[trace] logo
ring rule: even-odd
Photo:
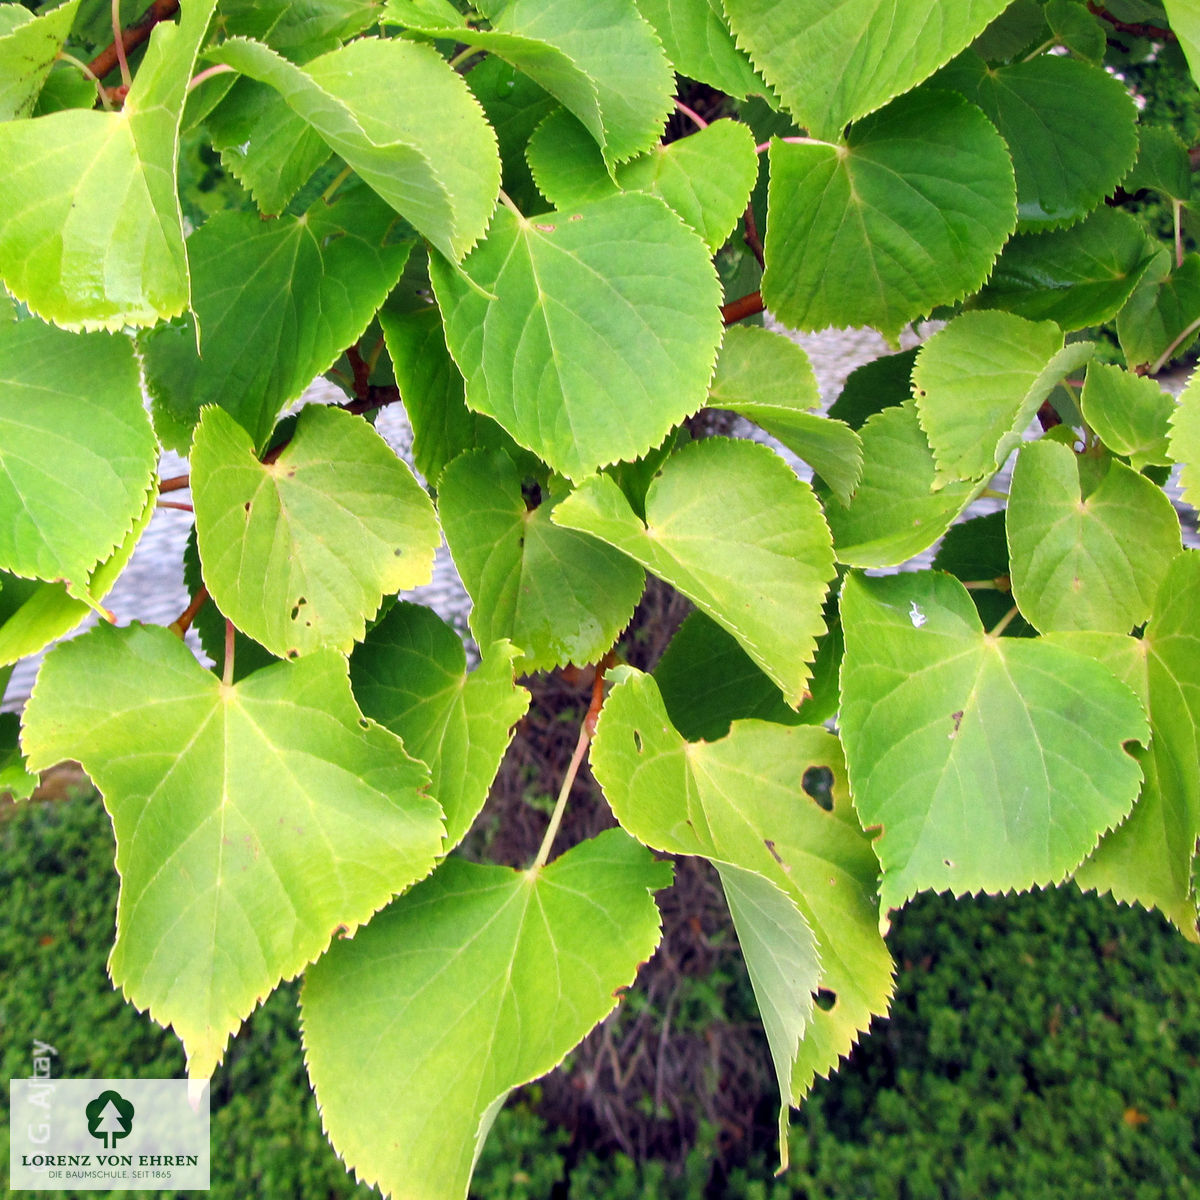
[[[132,1129],[135,1110],[134,1105],[112,1089],[103,1092],[85,1106],[88,1130],[92,1136],[102,1141],[106,1149],[113,1149],[117,1141],[128,1136]]]

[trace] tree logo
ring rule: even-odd
[[[134,1105],[112,1089],[103,1092],[85,1106],[89,1134],[102,1140],[106,1149],[113,1149],[116,1141],[125,1137],[131,1132],[135,1110]]]

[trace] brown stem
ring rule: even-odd
[[[764,311],[765,307],[760,291],[756,291],[728,303],[722,306],[721,312],[724,325],[730,325]]]
[[[169,509],[183,511],[190,513],[194,513],[194,509],[193,505],[181,502],[164,501],[159,500],[155,506],[162,509]]]
[[[190,475],[186,473],[160,481],[159,488],[159,492],[163,493],[181,490],[185,490],[190,487]]]
[[[179,0],[155,0],[134,24],[124,30],[120,40],[120,50],[115,39],[88,64],[88,69],[101,80],[119,66],[122,53],[127,54],[133,49],[147,41],[155,25],[174,16],[179,11]]]
[[[1092,14],[1109,23],[1115,30],[1134,36],[1163,41],[1177,41],[1177,36],[1171,29],[1149,24],[1128,22],[1121,20],[1108,11],[1102,4],[1089,0],[1087,7]]]
[[[754,256],[760,268],[765,270],[763,246],[758,232],[752,203],[748,203],[743,217],[744,229],[743,240]]]
[[[364,400],[368,396],[370,368],[367,362],[363,359],[358,342],[346,349],[346,356],[353,373],[353,389],[357,400]]]
[[[170,625],[171,630],[182,638],[192,623],[197,614],[210,597],[206,588],[203,584],[192,598],[187,607],[177,620]]]

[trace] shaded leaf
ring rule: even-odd
[[[1153,375],[1191,348],[1200,334],[1200,254],[1188,253],[1177,268],[1172,269],[1169,253],[1163,250],[1150,267],[1117,318],[1116,326],[1121,348],[1130,367],[1147,366]]]
[[[481,664],[468,675],[463,640],[428,607],[401,601],[372,629],[350,657],[350,676],[355,698],[364,713],[401,737],[408,752],[428,765],[432,775],[430,794],[440,803],[446,819],[445,853],[453,849],[467,832],[484,803],[516,724],[528,707],[529,693],[512,682],[517,651],[510,643],[493,643]]]
[[[937,463],[937,484],[959,479],[982,478],[1002,465],[1045,399],[1066,374],[1081,367],[1092,354],[1093,343],[1083,342],[1064,346],[1062,332],[1051,321],[1035,323],[1003,312],[972,312],[955,318],[920,348],[912,376],[917,411]]]
[[[820,608],[835,573],[829,532],[812,491],[767,447],[751,442],[709,438],[685,446],[666,461],[647,491],[643,522],[614,481],[603,475],[586,480],[556,508],[554,522],[564,527],[586,531],[618,548],[684,594],[732,634],[782,691],[793,709],[801,703],[817,636],[825,630]]]
[[[880,578],[849,577],[843,585],[842,612],[847,648],[843,669],[841,725],[855,805],[865,826],[882,827],[874,845],[884,870],[881,898],[885,910],[900,905],[921,890],[966,892],[1020,890],[1061,882],[1130,811],[1140,786],[1140,771],[1124,743],[1148,740],[1147,721],[1135,696],[1096,662],[1040,640],[986,635],[967,591],[948,575],[923,572]]]
[[[562,502],[554,494],[530,510],[521,491],[521,477],[511,459],[501,452],[473,451],[458,457],[442,474],[439,492],[439,513],[451,553],[473,604],[469,619],[475,639],[482,647],[507,638],[521,650],[520,669],[525,672],[573,663],[580,666],[600,660],[628,622],[645,586],[642,569],[592,536],[560,527],[551,518]]]
[[[539,871],[517,871],[450,858],[424,883],[383,912],[352,940],[339,941],[306,976],[301,1002],[306,1064],[331,1142],[359,1178],[416,1200],[465,1197],[474,1163],[496,1113],[513,1088],[549,1072],[610,1011],[659,943],[661,923],[651,893],[669,884],[672,872],[619,830],[609,830],[567,852]]]
[[[1156,248],[1135,218],[1112,208],[1102,207],[1072,227],[1016,236],[1005,247],[977,301],[980,307],[1004,309],[1032,320],[1053,319],[1065,332],[1105,323],[1121,309],[1151,263]]]
[[[993,67],[969,51],[936,77],[935,85],[953,87],[986,112],[1010,148],[1017,184],[1017,212],[1023,230],[1044,229],[1072,223],[1086,215],[1119,185],[1137,157],[1136,106],[1122,82],[1100,67],[1061,55],[1045,54],[1029,59]]]
[[[192,484],[198,543],[205,581],[216,603],[235,625],[280,658],[301,655],[329,646],[348,653],[385,595],[429,582],[440,533],[431,502],[410,471],[368,423],[341,410],[309,405],[303,409],[290,442],[271,463],[258,462],[248,435],[222,410],[208,407],[201,416],[192,455]]]
[[[0,324],[0,514],[0,569],[49,581],[64,580],[81,590],[91,570],[121,544],[145,506],[157,465],[157,443],[142,401],[138,368],[129,339],[106,334],[73,334],[30,320]]]
[[[501,176],[495,138],[464,81],[432,47],[396,39],[359,39],[298,67],[260,43],[232,37],[206,55],[210,60],[225,63],[272,88],[386,201],[447,257],[460,260],[484,233],[494,206]],[[427,120],[429,111],[438,111],[438,121]]]
[[[829,416],[843,421],[853,429],[859,430],[870,416],[888,407],[899,406],[912,398],[911,373],[920,346],[915,346],[908,350],[878,358],[859,366],[848,376],[841,392],[829,410]]]
[[[1175,130],[1139,124],[1139,151],[1136,163],[1122,184],[1124,189],[1131,193],[1144,189],[1152,189],[1165,195],[1168,199],[1185,202],[1191,198],[1191,167],[1186,146]]]
[[[448,347],[466,379],[468,406],[497,420],[515,439],[561,473],[575,479],[620,459],[636,459],[660,443],[672,427],[703,405],[721,331],[719,285],[704,244],[661,201],[646,195],[630,193],[529,221],[498,210],[486,242],[463,264],[466,273],[496,299],[488,299],[440,260],[431,262],[431,278],[444,317]]]
[[[924,92],[903,97],[881,112],[851,128],[844,145],[772,142],[763,295],[769,309],[785,324],[808,331],[833,326],[871,325],[893,339],[904,325],[941,304],[952,303],[978,289],[1015,224],[1012,166],[1004,143],[981,112],[952,93]]]
[[[191,1078],[209,1077],[241,1022],[282,979],[292,977],[325,951],[338,927],[353,930],[402,889],[429,872],[441,846],[443,826],[437,804],[422,793],[429,776],[391,733],[362,718],[351,697],[345,659],[331,650],[263,670],[235,685],[225,686],[197,662],[182,640],[161,627],[100,627],[48,654],[25,714],[24,742],[31,768],[40,770],[68,757],[78,758],[103,794],[114,824],[121,886],[109,973],[131,1002],[182,1037]]]
[[[739,44],[748,50],[752,60],[798,120],[818,138],[837,138],[846,124],[876,110],[922,81],[964,48],[1006,7],[1008,0],[965,0],[949,5],[932,0],[846,0],[833,6],[822,0],[792,0],[786,5],[767,0],[725,0],[725,9]]]
[[[39,782],[37,775],[30,774],[26,767],[18,742],[20,723],[18,716],[13,713],[0,713],[0,796],[7,796],[14,801],[28,800]],[[0,684],[0,697],[3,693],[4,679]]]
[[[120,113],[69,109],[29,120],[0,122],[0,160],[9,165],[0,175],[0,277],[10,293],[43,318],[71,328],[117,330],[127,325],[144,326],[182,313],[188,302],[188,273],[175,177],[178,130],[188,79],[217,0],[195,0],[184,7],[179,24],[161,23],[154,28],[146,53]]]
[[[281,408],[299,398],[317,375],[329,368],[347,346],[354,344],[403,272],[412,241],[392,242],[395,213],[365,188],[327,204],[320,200],[305,215],[264,222],[252,213],[220,212],[188,240],[193,276],[193,307],[200,330],[200,350],[192,317],[141,336],[147,380],[161,437],[174,448],[186,453],[203,406],[217,404],[244,426],[258,450],[265,448]]]
[[[1181,546],[1180,524],[1167,497],[1154,483],[1119,462],[1097,463],[1076,456],[1070,448],[1045,439],[1022,447],[1014,467],[1006,521],[1014,599],[1027,620],[1041,631],[1072,629],[1125,633],[1148,618],[1158,585]]]
[[[653,679],[626,668],[604,704],[591,754],[592,767],[619,822],[635,836],[658,850],[708,857],[718,865],[729,894],[731,878],[741,895],[730,897],[738,935],[749,964],[777,1068],[784,1105],[800,1102],[815,1077],[829,1074],[873,1016],[885,1012],[891,991],[891,962],[879,931],[875,894],[878,864],[849,802],[840,745],[827,730],[809,726],[784,727],[760,721],[737,721],[721,741],[688,743],[672,728]],[[828,810],[802,791],[800,782],[811,768],[823,768],[832,775],[832,808]],[[762,897],[769,883],[790,901],[790,910],[775,897],[756,911],[745,902],[745,875],[758,876],[754,891]],[[811,1007],[809,998],[819,987],[835,994],[832,1008]],[[769,986],[770,976],[789,961],[789,989]],[[802,973],[798,949],[814,937],[817,964],[810,955]],[[726,863],[740,873],[727,876]]]

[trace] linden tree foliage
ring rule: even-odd
[[[305,1061],[330,1141],[352,1171],[390,1195],[463,1198],[480,1145],[510,1090],[551,1070],[616,1006],[658,944],[667,854],[702,857],[716,868],[759,1006],[780,1094],[782,1159],[789,1112],[889,1008],[888,913],[922,890],[1006,892],[1068,883],[1157,909],[1189,939],[1200,940],[1195,854],[1200,828],[1200,559],[1192,545],[1200,483],[1200,384],[1174,397],[1155,376],[1182,358],[1200,330],[1200,258],[1185,240],[1193,158],[1175,130],[1144,125],[1120,69],[1200,70],[1200,24],[1184,0],[1100,6],[1069,0],[370,0],[166,2],[118,32],[106,3],[31,2],[0,4],[0,672],[48,647],[29,701],[0,720],[0,787],[20,801],[54,762],[79,760],[105,797],[122,884],[109,969],[115,986],[183,1040],[191,1077],[211,1076],[243,1021],[280,982],[301,975]],[[529,702],[522,676],[588,666],[577,748],[533,861],[480,862],[496,774]],[[162,502],[195,514],[184,567],[191,602],[168,627],[144,626],[103,605]],[[854,372],[840,397],[822,397],[807,353],[761,313],[788,327],[866,326],[915,347]],[[656,664],[628,666],[629,626],[651,575],[694,607]],[[588,751],[616,830],[555,848],[564,803]],[[414,598],[444,541],[470,597],[470,639]],[[410,467],[371,426],[383,405],[402,405],[414,435]],[[1146,195],[1170,210],[1167,240],[1140,215]],[[306,390],[322,374],[346,399],[323,407]],[[159,478],[160,446],[187,458],[186,474]],[[194,622],[209,659],[181,640]]]

